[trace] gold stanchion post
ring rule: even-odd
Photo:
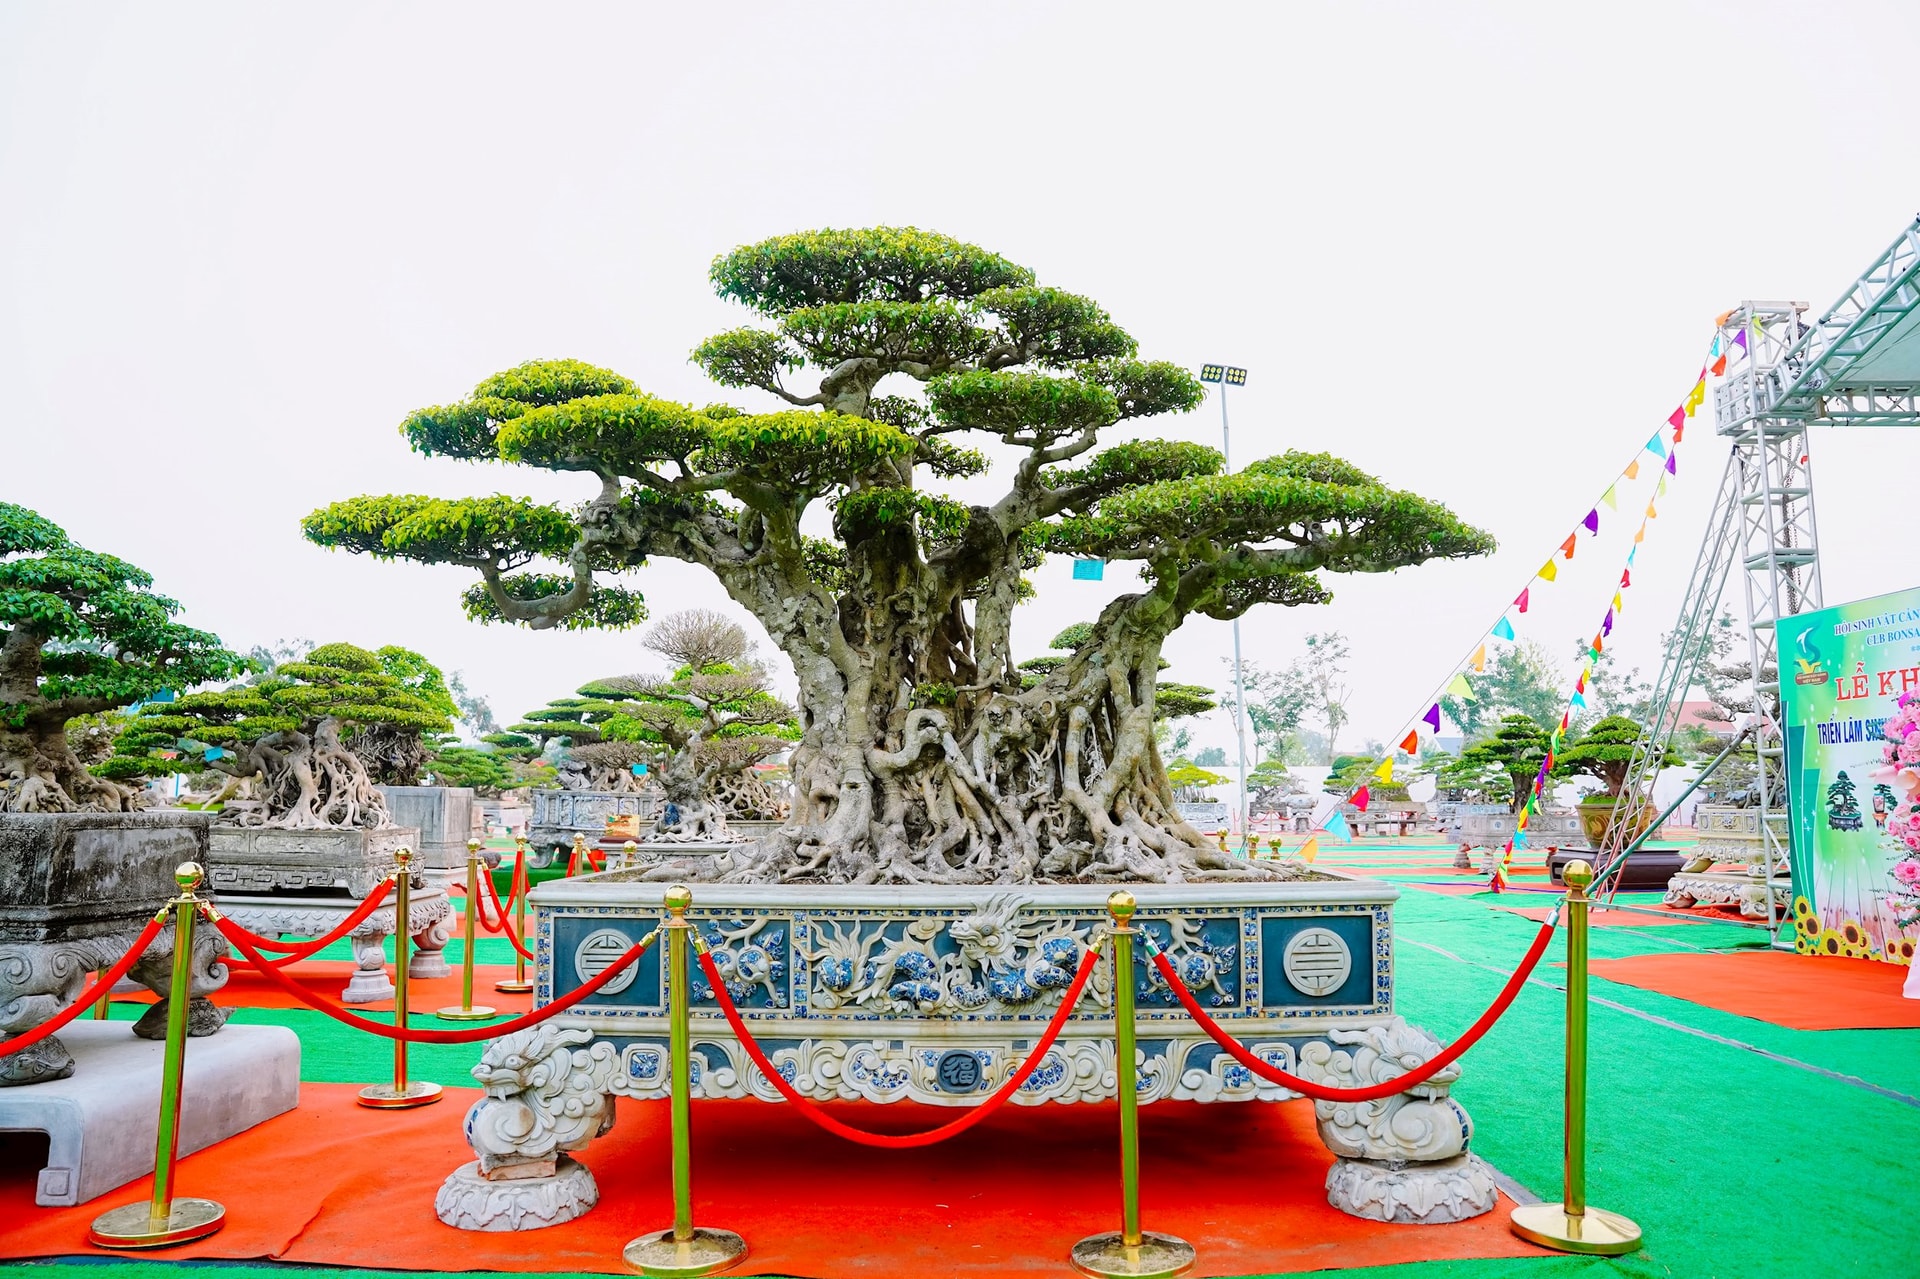
[[[1141,1230],[1138,1191],[1139,1158],[1135,1012],[1134,928],[1130,922],[1138,906],[1132,892],[1116,889],[1107,900],[1114,927],[1111,935],[1115,1021],[1116,1081],[1119,1104],[1122,1199],[1122,1230],[1087,1237],[1073,1247],[1070,1260],[1076,1271],[1103,1279],[1164,1279],[1183,1274],[1194,1265],[1196,1254],[1191,1244],[1173,1235]]]
[[[158,1248],[199,1239],[217,1232],[224,1224],[225,1207],[213,1200],[173,1197],[173,1186],[180,1124],[181,1094],[191,988],[192,937],[200,902],[194,891],[203,878],[202,867],[192,862],[182,864],[174,874],[181,894],[170,903],[175,929],[152,1193],[148,1202],[125,1205],[102,1214],[93,1220],[87,1240],[97,1246],[116,1249]]]
[[[591,867],[585,834],[576,833],[573,838],[572,847],[568,870],[568,876],[591,872]]]
[[[395,933],[394,1011],[396,1028],[408,1028],[408,977],[410,930],[411,852],[402,847],[396,852]],[[360,1089],[357,1100],[360,1105],[372,1108],[401,1109],[429,1105],[442,1099],[442,1087],[437,1083],[409,1080],[407,1076],[407,1042],[397,1037],[394,1041],[394,1078],[391,1084],[374,1084]]]
[[[529,945],[526,930],[526,893],[531,884],[528,875],[528,849],[526,836],[516,836],[516,866],[510,877],[510,894],[514,899],[515,922],[514,933],[522,946]],[[504,993],[527,993],[533,989],[533,982],[527,978],[524,955],[515,946],[515,973],[512,979],[495,982],[495,990]]]
[[[742,1237],[730,1231],[695,1227],[692,1222],[690,1132],[690,958],[692,926],[685,917],[693,896],[685,885],[672,885],[662,899],[670,917],[663,928],[667,949],[670,1019],[670,1114],[674,1219],[673,1227],[641,1236],[628,1244],[622,1253],[625,1261],[642,1275],[668,1277],[706,1276],[728,1269],[744,1258],[748,1247]]]
[[[108,1019],[110,1015],[110,990],[102,988],[98,990],[98,997],[91,1011],[91,1018],[98,1020]],[[99,986],[99,978],[103,977],[106,969],[95,970],[96,986]]]
[[[1600,1255],[1619,1255],[1635,1251],[1641,1244],[1641,1230],[1631,1219],[1587,1205],[1585,1194],[1585,1141],[1588,1016],[1588,887],[1595,876],[1589,862],[1576,859],[1564,866],[1567,979],[1565,1077],[1564,1202],[1518,1205],[1510,1215],[1510,1227],[1517,1236],[1539,1245],[1567,1252]]]
[[[438,1019],[457,1021],[485,1020],[496,1016],[497,1010],[490,1006],[474,1006],[473,1001],[476,937],[476,920],[480,910],[481,841],[469,839],[468,845],[466,893],[464,906],[462,983],[462,1001],[459,1006],[442,1008],[435,1013]]]

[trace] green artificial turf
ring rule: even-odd
[[[1920,1108],[1821,1072],[1836,1072],[1911,1097],[1920,1097],[1920,1030],[1799,1032],[1596,978],[1592,982],[1588,1180],[1590,1202],[1635,1218],[1645,1233],[1645,1251],[1617,1260],[1565,1257],[1436,1262],[1343,1272],[1372,1279],[1559,1279],[1577,1274],[1722,1279],[1905,1274],[1899,1237],[1920,1131]],[[1545,1199],[1560,1197],[1564,947],[1557,937],[1511,1010],[1466,1058],[1453,1093],[1475,1118],[1474,1149],[1502,1172]],[[1447,896],[1408,888],[1396,909],[1397,1011],[1448,1042],[1491,1002],[1539,925],[1495,906],[1515,903],[1515,895]],[[391,1046],[305,1010],[242,1010],[235,1020],[290,1025],[303,1036],[303,1078],[328,1083],[378,1080],[391,1069]],[[1726,924],[1594,929],[1590,945],[1596,959],[1685,950],[1732,950],[1766,944],[1764,932]],[[185,1263],[106,1261],[15,1267],[31,1279],[167,1279]],[[467,1084],[478,1047],[417,1045],[409,1053],[412,1074],[446,1084]],[[265,1279],[292,1266],[225,1264],[220,1268],[237,1279]],[[482,962],[508,962],[505,942],[482,940]],[[1523,904],[1550,904],[1547,894],[1523,894]],[[379,1272],[327,1270],[341,1279]],[[121,1004],[114,1016],[131,1017],[138,1009]]]

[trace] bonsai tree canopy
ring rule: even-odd
[[[390,824],[385,804],[351,739],[370,730],[409,730],[425,734],[450,733],[452,724],[442,704],[388,671],[378,654],[338,642],[313,649],[302,661],[282,663],[260,683],[183,696],[172,703],[144,708],[120,739],[120,758],[128,771],[167,772],[178,767],[157,753],[178,746],[200,751],[208,767],[234,778],[258,779],[261,793],[258,806],[228,803],[222,819],[236,824],[293,829],[379,827]]]
[[[1555,776],[1585,775],[1597,778],[1603,783],[1605,798],[1617,798],[1625,784],[1628,769],[1636,749],[1642,748],[1649,731],[1645,726],[1626,716],[1612,715],[1599,720],[1584,734],[1571,744],[1564,744],[1557,754],[1553,772]],[[1668,748],[1661,761],[1661,766],[1674,766],[1684,762],[1677,753]]]
[[[1550,735],[1526,714],[1512,713],[1503,718],[1490,739],[1468,748],[1442,768],[1438,778],[1443,785],[1469,787],[1484,785],[1488,773],[1496,768],[1504,772],[1509,782],[1508,793],[1504,796],[1512,811],[1517,812],[1525,802],[1550,744]]]
[[[109,758],[90,771],[75,752],[66,732],[71,721],[129,705],[167,691],[232,678],[248,670],[248,660],[222,647],[216,636],[174,622],[180,604],[150,591],[152,577],[124,561],[79,547],[57,526],[24,507],[0,501],[0,811],[53,812],[81,809],[124,811],[137,807],[137,792],[116,781],[141,774]]]
[[[1135,341],[1091,299],[1039,283],[1030,270],[974,245],[907,227],[783,235],[724,254],[709,271],[718,294],[745,307],[756,322],[707,339],[693,356],[715,382],[779,405],[770,412],[665,401],[617,373],[574,361],[535,361],[485,379],[462,401],[413,413],[400,430],[427,455],[579,473],[588,488],[579,508],[512,498],[359,497],[312,513],[303,525],[310,540],[361,554],[472,568],[479,580],[464,598],[470,616],[540,628],[632,625],[645,613],[637,596],[610,580],[659,556],[701,565],[764,627],[798,678],[801,735],[792,755],[795,807],[784,828],[703,872],[741,881],[950,882],[1268,878],[1302,873],[1232,858],[1180,820],[1152,740],[1162,643],[1190,615],[1232,619],[1257,604],[1303,605],[1330,599],[1319,572],[1376,572],[1489,552],[1493,540],[1443,508],[1322,453],[1286,452],[1226,476],[1216,450],[1172,439],[1101,439],[1200,403],[1203,388],[1181,367],[1138,359]],[[1029,688],[1014,663],[1013,613],[1047,554],[1133,561],[1142,587],[1111,602],[1058,663]],[[957,499],[944,484],[994,470],[998,493]],[[969,444],[995,441],[1000,465]]]

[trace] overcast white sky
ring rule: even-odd
[[[634,632],[568,635],[469,625],[456,604],[467,575],[329,554],[301,541],[296,521],[318,505],[369,491],[587,496],[580,479],[415,458],[394,430],[409,409],[459,398],[484,375],[530,358],[574,356],[626,372],[653,393],[704,403],[720,395],[686,359],[700,339],[747,319],[709,293],[706,264],[736,244],[808,227],[911,223],[982,244],[1103,303],[1152,358],[1245,364],[1251,380],[1231,403],[1238,463],[1292,446],[1331,450],[1492,530],[1502,549],[1488,560],[1332,581],[1331,607],[1256,611],[1244,624],[1249,658],[1284,663],[1309,629],[1346,631],[1357,658],[1350,741],[1395,733],[1687,389],[1716,315],[1746,297],[1831,302],[1920,208],[1919,4],[901,5],[66,4],[2,2],[0,35],[0,496],[41,510],[83,543],[137,562],[201,624],[240,648],[285,637],[405,644],[466,675],[505,720],[599,675],[653,666]],[[1920,438],[1892,432],[1825,433],[1814,441],[1828,602],[1912,585],[1884,515],[1920,462]],[[1642,554],[1618,641],[1628,663],[1657,666],[1656,635],[1671,623],[1726,449],[1701,429]],[[1593,631],[1630,536],[1625,504],[1528,617],[1558,656]],[[1072,582],[1059,561],[1018,620],[1029,651],[1127,586]],[[1229,628],[1200,618],[1171,642],[1172,677],[1223,686]],[[699,571],[662,561],[637,578],[655,613],[726,599]],[[1159,433],[1217,443],[1213,402]],[[1224,714],[1200,739],[1228,742]]]

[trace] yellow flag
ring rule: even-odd
[[[1610,485],[1601,498],[1601,502],[1613,510],[1618,510],[1614,485]]]
[[[1385,782],[1390,781],[1392,777],[1393,761],[1389,755],[1374,772],[1375,779]]]
[[[1689,403],[1696,406],[1703,402],[1706,391],[1706,381],[1703,377],[1695,385],[1690,392],[1688,398]]]
[[[1552,581],[1557,578],[1557,569],[1554,563],[1550,558],[1544,565],[1537,575],[1541,580]]]
[[[1310,838],[1299,850],[1299,855],[1303,861],[1310,863],[1316,859],[1318,850],[1318,840],[1316,836]]]
[[[1636,457],[1627,467],[1624,473],[1625,477],[1630,480],[1637,477],[1639,469],[1639,464]]]
[[[1623,605],[1622,594],[1617,591],[1612,598],[1612,607],[1616,613],[1623,612]]]
[[[1486,651],[1483,643],[1475,652],[1471,660],[1473,669],[1476,673],[1485,672]]]
[[[1634,541],[1637,544],[1644,540],[1646,530],[1644,520],[1642,525],[1636,533]]]
[[[1650,501],[1646,511],[1646,516],[1648,519],[1657,518],[1657,511],[1655,508],[1654,503]]]

